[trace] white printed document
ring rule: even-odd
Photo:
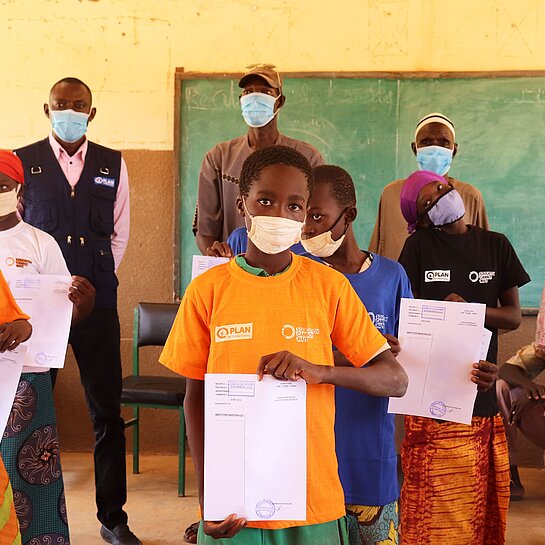
[[[204,520],[219,521],[234,513],[251,521],[278,520],[306,520],[306,464],[307,460],[306,441],[306,381],[279,381],[266,375],[261,382],[254,374],[206,374],[205,379],[205,435]]]
[[[68,298],[69,289],[72,283],[71,276],[29,274],[12,276],[8,278],[10,289],[21,310],[30,316],[30,322],[33,328],[32,337],[24,344],[28,345],[28,352],[25,365],[52,368],[62,368],[64,364],[72,318],[73,304]]]
[[[407,392],[403,398],[390,398],[388,412],[426,417],[461,423],[470,424],[478,387],[470,380],[473,364],[486,356],[491,334],[484,327],[485,312],[486,308],[484,304],[411,299],[402,298],[400,312],[399,338],[402,349],[397,358],[409,377],[409,384]]]
[[[14,399],[16,394],[23,365],[26,359],[28,347],[22,344],[12,351],[6,351],[0,354],[0,443],[11,411]]]
[[[192,259],[192,274],[191,278],[192,280],[201,274],[213,267],[228,262],[230,258],[224,257],[215,257],[198,255],[194,255]]]

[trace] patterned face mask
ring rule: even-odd
[[[459,193],[455,189],[451,189],[437,200],[427,212],[429,218],[434,226],[438,227],[450,224],[462,218],[465,214],[465,207],[462,199]]]

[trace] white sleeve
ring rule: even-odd
[[[61,275],[71,275],[67,266],[61,250],[59,246],[53,237],[48,237],[48,240],[44,241],[44,244],[42,248],[42,260],[40,274]]]

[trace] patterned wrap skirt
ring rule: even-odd
[[[1,445],[1,453],[12,485],[15,509],[19,523],[23,545],[69,545],[69,535],[58,439],[50,373],[22,373],[13,405],[3,437]]]
[[[509,497],[509,467],[506,437],[501,416],[491,417],[473,417],[471,425],[437,421],[427,418],[409,416],[405,417],[405,437],[402,447],[402,459],[404,478],[401,494],[401,513],[400,532],[403,545],[504,545]]]

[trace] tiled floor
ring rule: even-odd
[[[145,545],[182,545],[182,530],[196,519],[196,483],[190,460],[187,465],[187,497],[177,498],[177,460],[176,456],[146,455],[141,458],[141,475],[128,475],[129,498],[126,506],[131,527]],[[104,545],[98,534],[99,526],[95,516],[92,462],[92,455],[85,453],[63,453],[63,465],[72,545]],[[508,545],[545,545],[545,469],[521,469],[521,477],[526,489],[526,499],[511,505],[508,522]],[[132,461],[128,459],[129,470]]]

